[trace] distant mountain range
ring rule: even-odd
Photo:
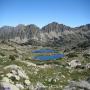
[[[7,40],[19,43],[19,44],[23,44],[38,45],[46,46],[67,47],[74,48],[78,46],[83,47],[85,47],[86,44],[86,47],[90,46],[90,24],[83,25],[78,27],[73,28],[62,24],[60,24],[56,22],[52,22],[45,26],[40,29],[40,28],[33,24],[28,25],[26,26],[21,24],[15,27],[9,26],[4,26],[0,28],[0,40]]]

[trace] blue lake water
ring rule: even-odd
[[[32,53],[54,53],[55,51],[56,50],[46,49],[42,49],[40,50],[32,50]]]
[[[35,60],[55,60],[61,58],[65,57],[64,56],[64,54],[54,54],[56,55],[52,55],[48,56],[49,55],[45,56],[38,56],[32,58]]]

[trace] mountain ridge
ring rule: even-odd
[[[53,23],[50,23],[41,28],[40,28],[37,26],[33,24],[28,25],[24,25],[20,24],[15,27],[9,26],[1,27],[0,30],[0,40],[8,40],[20,43],[25,43],[33,45],[37,45],[50,46],[68,47],[72,47],[77,46],[77,45],[86,41],[89,41],[90,39],[90,24],[83,25],[78,27],[74,27],[74,28],[67,26],[63,24],[60,24],[56,22],[51,22]]]
[[[0,26],[0,28],[5,27],[12,27],[23,26],[34,25],[40,28],[41,29],[46,26],[50,24],[57,23],[55,24],[63,25],[73,28],[82,27],[80,26],[90,25],[90,23],[86,24],[82,24],[77,26],[71,26],[61,23],[59,23],[55,21],[54,21],[52,22],[51,22],[41,27],[37,26],[39,25],[33,24],[18,24],[14,26],[12,25],[6,25]]]

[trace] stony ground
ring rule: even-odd
[[[29,46],[31,45],[25,46],[21,46],[17,44],[13,43],[0,43],[0,85],[1,83],[0,87],[7,85],[11,87],[15,87],[12,90],[16,89],[14,90],[90,90],[90,50],[89,48],[85,50],[80,49],[78,50],[65,51],[60,49],[61,48],[51,48],[59,51],[57,52],[60,53],[64,53],[65,55],[66,56],[62,59],[61,59],[54,61],[40,61],[32,60],[32,57],[38,55],[33,53],[31,51],[35,49],[40,49],[44,47],[38,46],[39,47],[33,46]],[[49,48],[51,47],[46,47]],[[37,54],[39,55],[41,54]],[[71,83],[72,81],[72,85]]]

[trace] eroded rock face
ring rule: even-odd
[[[37,26],[33,24],[25,26],[26,25],[19,25],[15,27],[7,26],[1,27],[0,30],[0,40],[9,40],[20,43],[35,45],[51,46],[61,46],[69,48],[72,48],[77,46],[78,47],[86,47],[87,45],[90,46],[90,24],[88,24],[78,27],[72,28],[68,26],[61,24],[60,24],[56,22],[51,22],[53,23],[50,23],[47,25],[41,28],[41,29],[37,27]]]

